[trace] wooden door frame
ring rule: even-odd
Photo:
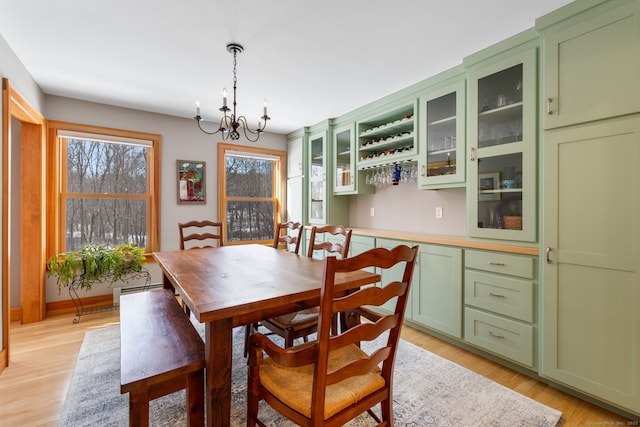
[[[21,221],[19,238],[30,243],[26,265],[30,270],[28,279],[21,276],[21,290],[22,320],[28,322],[38,321],[44,318],[46,305],[45,280],[45,221],[46,213],[45,170],[44,165],[46,150],[45,120],[42,114],[32,107],[20,93],[12,86],[7,78],[3,78],[2,83],[2,223],[2,304],[2,346],[0,350],[0,371],[9,364],[9,326],[11,321],[9,292],[10,284],[10,255],[9,251],[11,238],[10,221],[11,193],[11,121],[13,117],[21,122],[21,170],[27,166],[34,169],[28,172],[33,175],[26,179],[21,171],[22,191],[29,193],[26,207],[21,205],[21,217],[25,219],[25,212],[29,213],[29,223]],[[25,250],[21,249],[21,266]]]

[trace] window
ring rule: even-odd
[[[276,222],[284,218],[283,206],[287,206],[283,200],[285,153],[281,151],[219,143],[218,149],[220,201],[219,206],[219,218],[224,223],[225,237],[225,244],[244,243],[267,243],[273,240]]]
[[[160,138],[156,135],[71,124],[51,122],[49,134],[50,146],[54,155],[50,165],[57,178],[54,182],[55,188],[51,193],[55,196],[50,202],[55,213],[50,224],[56,230],[51,252],[75,251],[88,244],[96,244],[113,247],[126,243],[132,243],[149,251],[158,250],[158,204],[156,196]]]

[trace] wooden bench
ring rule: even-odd
[[[204,426],[204,371],[205,365],[204,344],[200,336],[170,290],[161,289],[120,296],[121,363],[121,393],[129,393],[129,426],[147,426],[149,421],[149,402],[154,399],[186,388],[188,426]]]

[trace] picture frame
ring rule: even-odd
[[[478,173],[478,201],[494,201],[501,200],[501,192],[496,191],[500,189],[500,172],[490,172],[486,173]]]
[[[206,170],[206,164],[204,161],[176,160],[177,174],[177,204],[206,204],[205,174]]]

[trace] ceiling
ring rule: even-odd
[[[566,0],[323,0],[241,0],[231,1],[209,0],[48,0],[44,1],[0,0],[0,33],[45,93],[188,118],[195,116],[195,101],[200,101],[203,116],[210,121],[219,118],[223,86],[231,92],[233,57],[225,48],[230,41],[242,44],[245,51],[238,56],[238,112],[256,125],[264,103],[267,98],[271,119],[267,131],[286,133],[350,111],[461,63],[462,58],[533,26],[535,19],[570,2]]]

